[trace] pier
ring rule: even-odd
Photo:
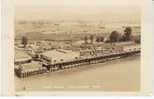
[[[38,69],[28,70],[27,71],[20,67],[21,68],[15,69],[15,71],[16,75],[21,78],[23,78],[34,75],[41,74],[49,72],[53,72],[61,70],[69,69],[81,66],[93,64],[101,63],[117,59],[131,56],[135,55],[140,54],[140,49],[133,49],[135,50],[124,51],[105,54],[95,55],[97,56],[85,57],[81,58],[72,60],[70,61],[62,62],[58,63],[54,63],[48,62],[44,60],[43,62],[42,60],[41,68],[39,67]]]
[[[54,64],[43,64],[43,67],[45,67],[51,72],[57,71],[59,70],[72,68],[84,65],[88,65],[93,64],[101,63],[112,60],[120,58],[132,56],[140,53],[140,50],[134,50],[136,51],[123,52],[111,54],[108,55],[98,56],[93,57],[84,59],[80,59],[72,61],[60,63]]]

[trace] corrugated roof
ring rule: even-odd
[[[60,60],[63,59],[63,61],[73,60],[76,58],[74,57],[79,57],[80,53],[79,55],[79,52],[75,52],[70,50],[64,50],[60,49],[58,50],[53,50],[45,52],[41,55],[43,55],[51,59],[52,59],[52,61],[56,60],[58,62],[62,61]]]
[[[33,61],[30,63],[22,64],[22,65],[25,71],[26,70],[32,70],[42,68],[42,65],[37,62]]]
[[[30,59],[32,57],[28,55],[25,51],[19,50],[15,50],[15,60],[21,60]]]

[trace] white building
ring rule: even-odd
[[[14,58],[15,64],[20,64],[30,62],[32,60],[31,56],[29,56],[26,52],[22,50],[17,50],[16,48],[15,53],[15,60]]]
[[[72,61],[78,59],[80,57],[80,53],[79,52],[75,52],[70,50],[65,50],[60,49],[56,50],[53,50],[45,52],[41,54],[41,57],[50,61],[50,63],[55,64],[53,63],[58,63]]]

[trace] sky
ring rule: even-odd
[[[122,2],[121,3],[114,2],[110,2],[114,0],[108,0],[108,2],[103,2],[99,0],[89,0],[89,2],[86,0],[14,0],[15,6],[15,16],[16,20],[52,20],[57,20],[74,21],[78,20],[91,21],[103,21],[111,23],[114,22],[121,22],[140,23],[140,19],[141,11],[140,6],[135,4],[135,1],[137,2],[139,0],[134,0],[133,4],[128,3],[127,4],[128,0],[122,0],[126,2],[123,2],[121,0],[117,0]]]

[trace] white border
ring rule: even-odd
[[[113,5],[118,5],[122,4],[127,5],[138,5],[142,6],[142,12],[143,10],[142,17],[142,41],[141,66],[141,88],[140,92],[67,92],[30,92],[24,93],[26,92],[20,92],[16,93],[14,89],[14,63],[14,16],[14,4],[13,0],[2,0],[2,33],[1,37],[2,45],[2,55],[1,60],[2,64],[1,68],[2,74],[2,95],[151,95],[152,93],[152,67],[154,65],[153,58],[154,60],[153,54],[154,56],[153,49],[154,51],[153,44],[153,36],[152,32],[154,31],[153,27],[154,25],[152,22],[154,14],[152,12],[152,8],[154,8],[151,0],[147,1],[149,0],[123,0],[123,2],[119,2],[122,0],[117,1],[113,3],[114,0],[102,1],[104,4],[108,5],[112,4]],[[81,4],[88,4],[87,1],[88,0],[79,0]],[[99,2],[101,1],[99,0],[95,0],[95,2]],[[70,5],[72,4],[67,2],[66,4]],[[69,0],[67,1],[71,1],[73,0]],[[91,3],[89,2],[89,4],[93,4]]]

